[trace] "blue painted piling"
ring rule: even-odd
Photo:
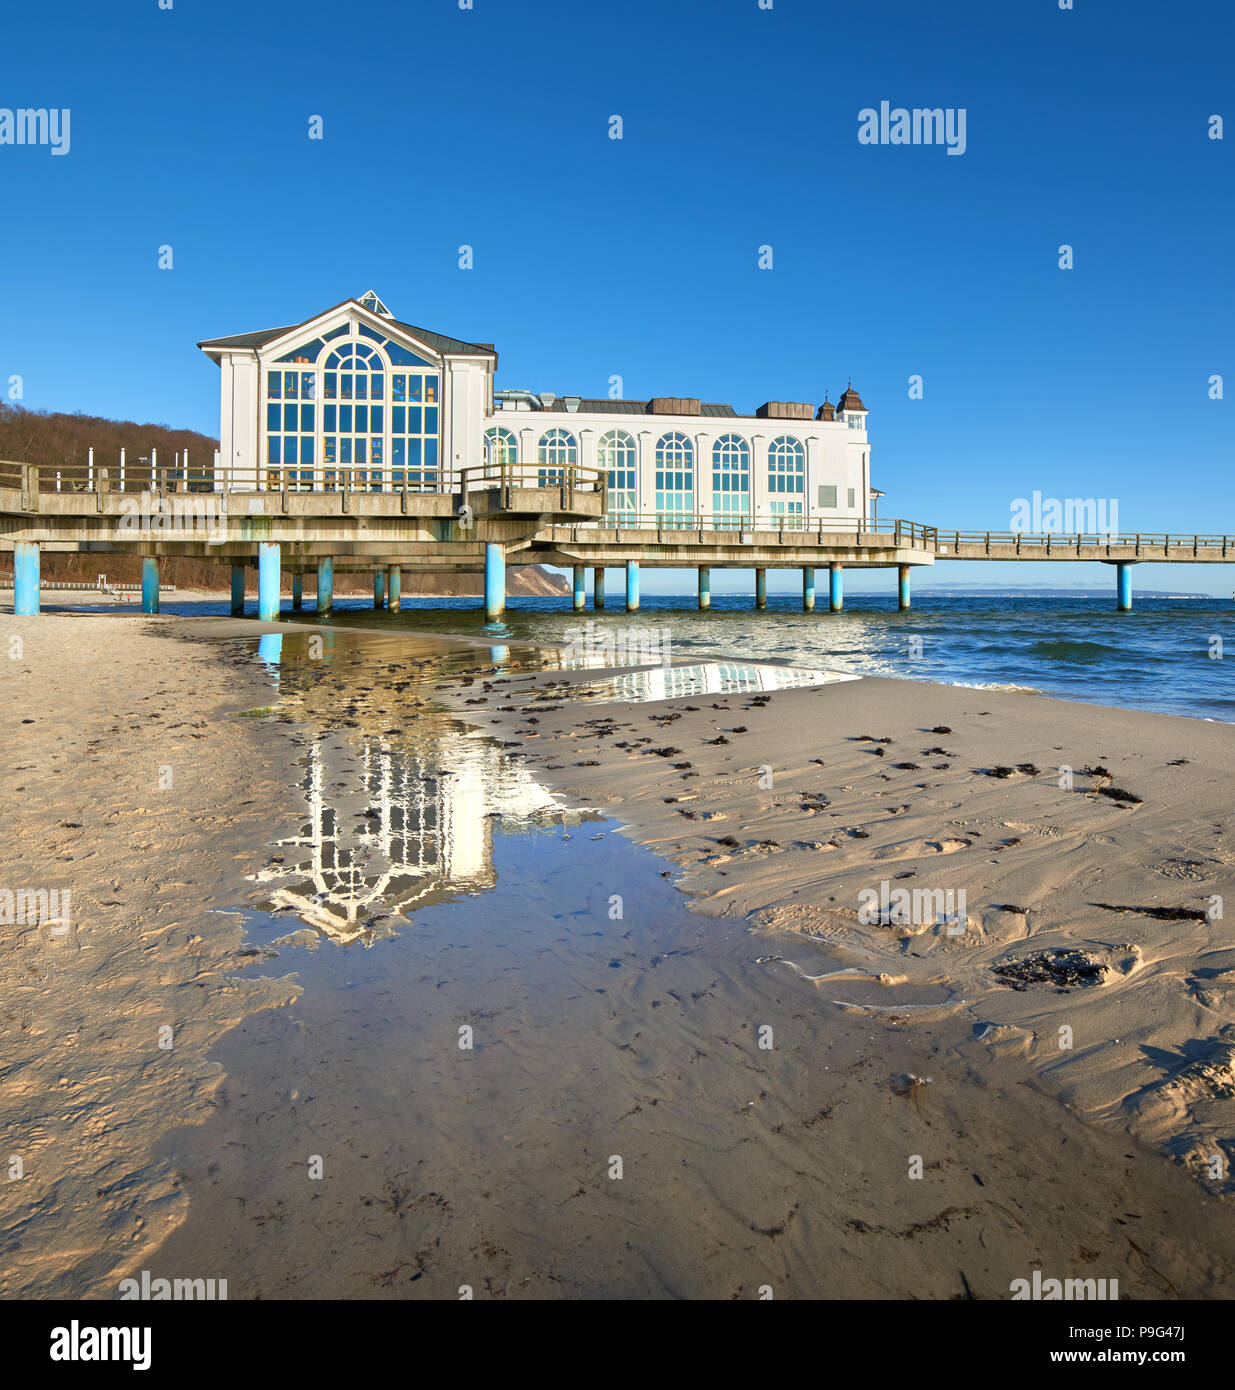
[[[159,566],[156,558],[147,556],[142,558],[141,609],[142,613],[155,614],[159,613]]]
[[[374,593],[373,606],[376,611],[383,608],[385,600],[385,576],[383,571],[375,570],[373,576],[373,589]]]
[[[843,611],[843,563],[835,562],[829,566],[830,593],[829,591],[830,612],[837,613]]]
[[[901,611],[910,610],[910,566],[901,564],[898,568],[898,606]]]
[[[499,543],[487,542],[485,548],[484,603],[486,620],[493,621],[499,619],[504,612],[506,599],[506,566],[503,546]]]
[[[14,542],[14,610],[16,615],[37,615],[40,611],[40,555],[38,543],[30,542]]]
[[[585,588],[585,567],[581,565],[574,565],[573,570],[573,607],[576,612],[584,610],[586,601]]]
[[[234,564],[231,567],[231,614],[236,615],[242,615],[244,610],[246,566]]]
[[[401,611],[401,570],[398,565],[388,567],[388,606],[390,611],[396,613]]]
[[[710,609],[710,567],[698,566],[698,609],[703,610]]]
[[[333,603],[333,557],[324,557],[318,560],[317,573],[317,612],[321,614],[327,614],[332,611]]]
[[[813,567],[803,567],[802,573],[803,593],[803,610],[809,612],[815,609],[815,571]]]
[[[766,568],[755,568],[755,608],[760,611],[766,610],[767,602],[767,575]]]
[[[1119,611],[1132,611],[1132,593],[1131,564],[1127,562],[1117,562],[1117,605]]]
[[[603,610],[605,606],[605,569],[601,567],[595,567],[593,573],[593,609]]]
[[[626,610],[630,612],[637,611],[640,605],[640,585],[639,562],[635,560],[629,560],[626,564]]]
[[[292,576],[292,607],[293,611],[302,611],[303,605],[303,586],[302,575],[298,572]]]
[[[263,621],[275,621],[280,615],[281,553],[280,543],[260,542],[258,560],[258,618]]]

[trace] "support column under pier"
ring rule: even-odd
[[[245,579],[246,575],[245,566],[233,564],[231,568],[231,615],[242,615],[244,610],[245,586]]]
[[[485,546],[484,603],[486,621],[495,621],[500,619],[504,612],[506,599],[506,564],[503,546],[499,543],[487,542]]]
[[[755,608],[759,611],[766,611],[767,601],[767,587],[766,568],[755,568]]]
[[[275,542],[260,542],[259,546],[258,567],[258,619],[264,621],[275,621],[280,617],[281,545]]]
[[[40,613],[40,552],[37,542],[14,542],[14,615],[35,616]]]
[[[318,560],[317,571],[317,597],[316,606],[318,614],[328,614],[332,611],[333,603],[333,557],[325,557]]]
[[[586,601],[585,586],[585,567],[581,565],[574,565],[573,570],[573,611],[584,611]]]
[[[705,566],[698,566],[698,607],[701,611],[710,609],[710,568]]]
[[[605,606],[605,569],[601,567],[595,567],[593,573],[593,607],[597,610],[603,610]]]
[[[388,606],[390,612],[395,613],[401,612],[401,568],[396,565],[388,567],[387,576]]]
[[[898,608],[902,611],[910,610],[910,566],[901,564],[898,568]]]
[[[1117,603],[1118,611],[1125,612],[1132,610],[1132,599],[1131,564],[1127,562],[1117,562],[1116,568],[1117,574]]]
[[[815,611],[815,571],[813,567],[804,567],[802,571],[803,595],[803,610],[808,612]]]
[[[373,583],[374,595],[373,606],[376,611],[384,608],[385,598],[385,576],[383,571],[375,570],[373,576]]]
[[[626,611],[631,612],[638,611],[640,604],[640,585],[639,562],[635,560],[629,560],[626,564]]]
[[[829,594],[830,612],[838,613],[843,610],[843,563],[833,562],[829,568]]]
[[[159,568],[158,561],[155,557],[143,556],[142,561],[141,602],[141,612],[156,615],[159,611]]]
[[[303,607],[303,582],[301,573],[297,572],[292,576],[292,611],[302,611]]]

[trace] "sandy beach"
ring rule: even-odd
[[[766,693],[621,702],[603,672],[569,671],[529,648],[483,645],[335,630],[315,652],[313,626],[161,617],[53,614],[5,621],[21,652],[6,664],[6,885],[72,889],[71,933],[12,927],[2,938],[6,1044],[0,1110],[25,1176],[3,1187],[4,1294],[110,1296],[131,1271],[228,1279],[229,1297],[581,1297],[1006,1299],[1017,1277],[1116,1277],[1125,1298],[1226,1297],[1235,1261],[1226,1118],[1235,1088],[1235,955],[1215,906],[1233,881],[1229,820],[1235,737],[1229,726],[993,691],[876,678]],[[417,876],[382,867],[361,833],[370,910],[350,921],[310,890],[321,849],[304,830],[316,796],[339,826],[373,821],[379,776],[464,785],[433,842],[454,856]]]

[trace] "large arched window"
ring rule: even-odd
[[[609,519],[616,525],[634,525],[633,516],[637,511],[637,448],[633,437],[624,430],[612,430],[603,435],[598,444],[597,466],[607,472]]]
[[[750,489],[750,449],[745,439],[736,434],[726,434],[716,441],[713,448],[713,510],[714,524],[721,529],[739,529],[749,513]]]
[[[692,525],[694,512],[694,451],[690,439],[678,430],[662,435],[656,446],[656,508],[659,525],[663,527],[688,527]]]
[[[540,439],[538,449],[538,487],[560,486],[564,481],[566,469],[577,464],[577,444],[573,435],[564,429],[556,428],[546,432]]]
[[[791,436],[780,436],[773,440],[768,450],[768,480],[769,510],[772,516],[802,516],[804,506],[806,454],[803,443]]]
[[[375,490],[391,488],[436,489],[439,483],[439,373],[432,364],[399,344],[366,328],[343,325],[287,352],[266,371],[268,485],[332,489],[344,485]]]
[[[485,431],[485,463],[497,466],[503,466],[516,463],[518,459],[518,446],[516,438],[512,431],[503,427],[492,427]]]

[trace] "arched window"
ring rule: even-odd
[[[693,523],[694,509],[694,451],[689,437],[678,431],[671,431],[660,438],[656,446],[656,508],[659,525],[663,527],[688,527]]]
[[[768,480],[769,510],[772,516],[802,516],[804,507],[806,453],[803,443],[791,436],[780,436],[772,441],[768,453]]]
[[[285,354],[266,375],[268,485],[335,489],[343,485],[374,490],[405,487],[434,491],[439,483],[439,373],[431,364],[389,340],[368,341],[342,326]]]
[[[516,463],[518,459],[518,447],[516,438],[512,431],[503,427],[493,427],[485,431],[485,463],[497,466],[502,466]]]
[[[565,469],[577,465],[577,445],[574,436],[565,430],[556,428],[546,432],[539,441],[538,454],[538,486],[543,487],[559,486],[565,479]]]
[[[607,472],[609,518],[616,526],[633,525],[633,514],[637,512],[637,448],[633,437],[624,430],[612,430],[603,435],[598,444],[597,465]]]
[[[750,488],[750,449],[745,439],[736,434],[727,434],[718,438],[713,447],[713,503],[712,507],[714,523],[718,529],[739,529],[749,512]]]

